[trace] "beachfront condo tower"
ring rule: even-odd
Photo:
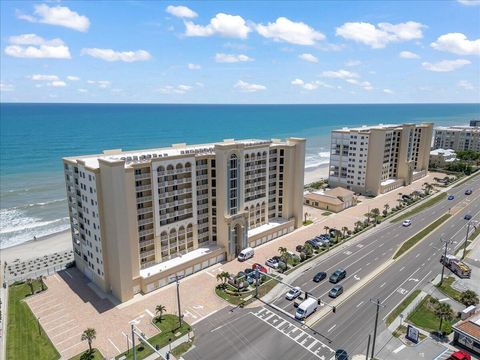
[[[456,151],[466,151],[464,150],[480,151],[480,126],[461,126],[440,127],[435,128],[435,133],[433,145],[434,149],[450,149]],[[471,121],[471,124],[475,125],[480,124],[475,121]]]
[[[167,148],[136,151],[108,150],[98,155],[76,156],[63,159],[76,268],[106,293],[110,293],[122,302],[131,299],[136,293],[147,293],[174,282],[176,278],[190,275],[217,263],[234,259],[243,248],[257,246],[292,231],[302,225],[303,189],[305,153],[305,139],[289,138],[284,141],[276,140],[226,140],[222,142],[199,145],[175,144]]]
[[[411,183],[425,176],[428,170],[433,124],[429,123],[417,124],[365,126],[354,128],[345,128],[332,131],[331,136],[331,148],[329,178],[329,186],[334,187],[340,186],[365,195],[378,195]]]

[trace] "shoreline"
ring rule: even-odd
[[[11,246],[1,250],[0,263],[6,262],[9,263],[17,260],[24,261],[29,259],[51,254],[57,252],[69,251],[73,249],[70,229],[68,229],[63,231],[40,237],[35,240],[30,240],[20,244]],[[328,178],[329,163],[305,169],[304,178],[304,184],[306,185],[313,182]]]

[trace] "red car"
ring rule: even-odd
[[[254,263],[252,266],[253,271],[254,270],[258,269],[259,271],[264,273],[268,273],[267,269],[265,267],[258,263]]]
[[[461,351],[457,351],[450,355],[450,357],[446,360],[471,360],[471,358],[470,354],[464,351],[460,350]]]

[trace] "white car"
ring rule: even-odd
[[[403,221],[402,225],[405,227],[407,227],[411,225],[412,223],[412,221],[410,220],[406,220],[404,221]]]
[[[286,299],[288,300],[292,300],[298,297],[301,293],[301,291],[299,287],[296,287],[289,290],[286,295]]]

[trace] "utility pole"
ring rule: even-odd
[[[183,326],[182,325],[182,316],[181,312],[180,297],[180,293],[179,288],[180,284],[179,283],[179,279],[177,275],[176,276],[177,294],[177,301],[178,309],[179,323],[179,327]]]
[[[255,270],[255,273],[256,284],[255,289],[255,298],[258,298],[259,279],[260,275],[259,277],[259,271],[257,267]]]
[[[478,224],[479,223],[475,221],[475,224],[473,223],[474,221],[472,220],[470,220],[467,225],[467,230],[464,245],[462,259],[461,257],[462,261],[464,259],[466,255],[466,251],[468,242],[468,238],[470,227],[470,225],[474,227],[476,229]]]
[[[132,348],[133,360],[135,360],[137,359],[136,356],[135,337],[135,335],[134,324],[131,324],[132,338]]]
[[[368,360],[369,349],[370,347],[371,335],[370,333],[368,337],[367,348],[366,355],[365,359]]]
[[[439,285],[442,285],[444,277],[445,265],[444,263],[446,259],[448,247],[449,243],[450,245],[451,240],[447,240],[445,241],[444,256],[444,261],[442,263],[442,268],[441,277]]]
[[[371,359],[375,358],[374,357],[375,351],[375,346],[377,329],[379,312],[379,308],[381,307],[385,307],[386,306],[381,304],[379,299],[377,297],[377,299],[374,303],[371,298],[370,301],[370,302],[375,304],[376,306],[376,312],[374,330],[372,346]]]

